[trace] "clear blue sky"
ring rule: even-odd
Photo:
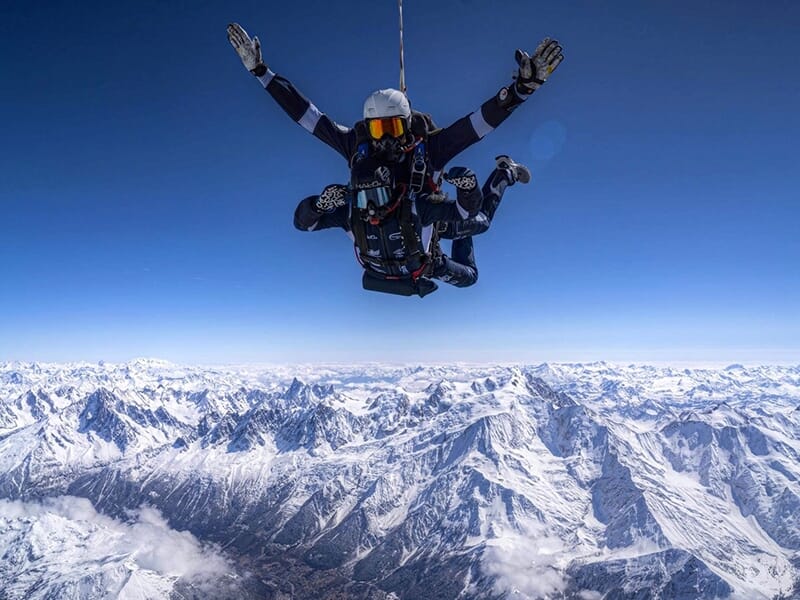
[[[459,0],[405,1],[407,83],[412,104],[445,125],[473,110],[511,78],[516,47],[532,51],[546,34],[563,41],[566,60],[548,83],[501,127],[455,160],[487,176],[496,154],[507,153],[533,167],[534,184],[510,188],[491,231],[475,240],[481,280],[464,291],[446,286],[424,300],[365,293],[349,241],[340,230],[301,234],[291,226],[296,201],[347,175],[345,162],[291,121],[243,68],[224,35],[227,22],[236,21],[261,39],[265,60],[340,123],[351,124],[359,118],[363,99],[373,89],[398,85],[397,17],[395,0],[191,3],[142,1],[135,3],[63,2],[5,4],[0,30],[0,360],[121,360],[144,355],[186,362],[419,360],[512,361],[568,360],[800,362],[800,70],[800,4],[790,1],[558,2]]]

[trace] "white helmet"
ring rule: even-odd
[[[363,119],[369,119],[399,116],[409,119],[411,115],[411,111],[409,101],[403,93],[395,89],[382,89],[374,92],[365,100],[363,110]]]

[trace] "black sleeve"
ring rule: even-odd
[[[431,135],[428,142],[428,149],[431,165],[434,171],[442,170],[451,159],[470,146],[481,139],[508,118],[516,107],[525,100],[516,93],[513,85],[502,89],[493,97],[483,103],[479,109],[455,122],[449,126]]]
[[[316,210],[314,204],[318,196],[314,195],[306,198],[301,201],[296,208],[294,215],[294,226],[298,229],[304,231],[313,231],[336,227],[340,227],[346,230],[350,230],[348,221],[349,213],[349,205],[344,205],[329,213],[321,213]]]
[[[332,148],[349,161],[355,151],[356,141],[356,135],[353,129],[338,124],[323,113],[300,92],[285,78],[268,70],[264,76],[258,78],[267,91],[291,118],[309,132]]]

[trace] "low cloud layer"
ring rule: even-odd
[[[0,500],[0,525],[4,525],[0,541],[35,549],[33,553],[28,553],[27,561],[64,565],[62,576],[68,565],[107,565],[122,566],[128,571],[143,572],[159,576],[166,581],[174,581],[180,578],[209,579],[231,572],[231,568],[223,556],[213,548],[203,544],[191,533],[172,529],[158,511],[152,508],[144,507],[132,512],[130,521],[120,521],[98,513],[87,499],[64,496],[36,502]]]
[[[532,599],[545,598],[565,589],[566,583],[563,572],[559,567],[559,560],[564,550],[563,543],[559,540],[543,536],[539,537],[525,537],[513,534],[507,534],[489,541],[483,555],[482,565],[486,573],[497,577],[495,589],[498,593],[509,593],[511,598]]]

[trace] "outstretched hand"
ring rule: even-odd
[[[532,56],[521,50],[516,51],[515,58],[519,66],[516,82],[516,88],[518,92],[527,95],[533,92],[542,85],[563,60],[562,47],[557,40],[553,40],[548,37],[543,40],[537,48]]]
[[[265,74],[267,70],[262,58],[260,43],[257,36],[251,39],[245,30],[237,23],[228,24],[227,30],[228,40],[236,51],[245,67],[256,76],[261,76]]]

